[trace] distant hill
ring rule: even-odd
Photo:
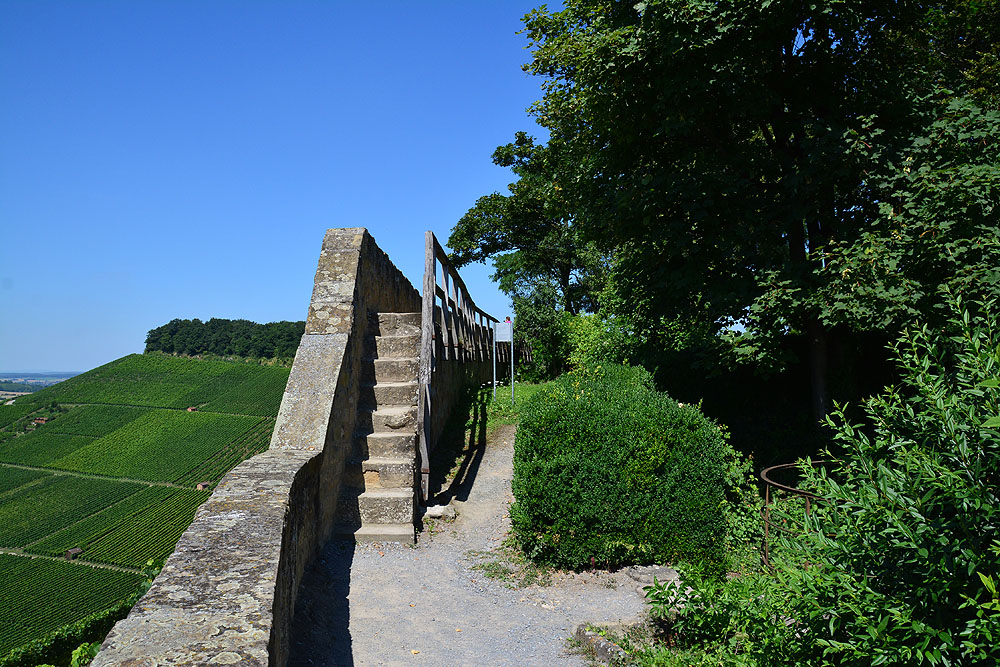
[[[33,392],[42,388],[42,386],[33,384],[15,382],[11,382],[0,380],[0,392]]]
[[[204,354],[241,357],[291,359],[294,355],[304,331],[305,323],[284,321],[260,324],[247,320],[235,320],[212,318],[206,322],[196,319],[175,319],[148,332],[145,351],[192,356]]]
[[[172,357],[158,354],[127,356],[16,400],[13,406],[0,405],[0,570],[0,660],[32,641],[31,648],[56,646],[51,640],[55,631],[80,632],[79,642],[96,640],[83,627],[102,614],[124,616],[139,591],[147,563],[165,560],[211,490],[234,465],[267,448],[290,369],[279,367]],[[54,661],[50,654],[35,653],[24,664]],[[69,549],[80,549],[72,561],[62,557]]]

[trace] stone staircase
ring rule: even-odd
[[[396,541],[413,542],[416,506],[417,462],[417,410],[420,331],[421,313],[380,313],[369,317],[369,334],[364,342],[361,366],[362,371],[357,424],[353,449],[347,460],[337,508],[336,534],[360,541]]]

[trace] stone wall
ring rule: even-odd
[[[345,459],[354,434],[359,392],[362,339],[370,312],[420,312],[420,296],[363,228],[328,229],[320,256],[306,326],[285,391],[269,450],[238,465],[227,475],[200,509],[150,590],[108,636],[93,664],[97,667],[212,664],[285,665],[289,651],[289,627],[302,572],[330,536]]]

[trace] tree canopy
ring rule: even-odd
[[[575,222],[568,195],[555,175],[566,168],[558,164],[566,158],[556,146],[540,145],[524,132],[517,132],[514,142],[497,148],[493,156],[494,164],[512,169],[518,180],[509,186],[510,194],[493,193],[482,197],[456,224],[448,241],[456,265],[492,260],[495,270],[494,278],[505,293],[514,297],[525,298],[542,285],[548,285],[557,290],[561,308],[572,313],[595,309],[597,288],[605,267],[602,257],[594,244],[584,238]]]
[[[951,0],[940,3],[824,0],[814,3],[773,0],[651,0],[635,4],[600,0],[568,0],[563,11],[536,9],[524,18],[533,58],[524,69],[543,78],[544,96],[529,111],[550,136],[544,147],[521,135],[498,153],[518,177],[509,197],[484,197],[459,225],[461,255],[471,260],[493,257],[511,247],[498,244],[467,220],[489,218],[491,227],[535,245],[557,219],[571,229],[575,248],[593,247],[614,260],[608,283],[617,315],[628,317],[635,334],[654,338],[667,320],[698,320],[718,333],[736,324],[746,329],[738,349],[750,359],[765,360],[790,336],[805,337],[815,417],[828,407],[827,374],[831,345],[857,332],[876,332],[888,339],[945,284],[996,288],[999,177],[997,102],[1000,98],[1000,4],[994,0]]]
[[[285,321],[260,324],[247,320],[234,320],[214,318],[204,322],[196,318],[191,320],[175,319],[148,332],[145,351],[184,355],[211,354],[270,359],[290,359],[294,357],[306,323]]]

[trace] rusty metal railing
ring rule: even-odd
[[[765,485],[764,528],[763,558],[766,566],[770,568],[770,534],[772,529],[791,534],[795,533],[787,527],[771,523],[771,510],[776,500],[771,488],[779,490],[804,498],[806,517],[810,514],[813,502],[822,502],[823,498],[807,491],[774,481],[770,476],[774,472],[800,468],[800,463],[788,463],[773,466],[766,468],[760,472],[760,477]],[[827,461],[810,461],[813,466],[823,465]]]

